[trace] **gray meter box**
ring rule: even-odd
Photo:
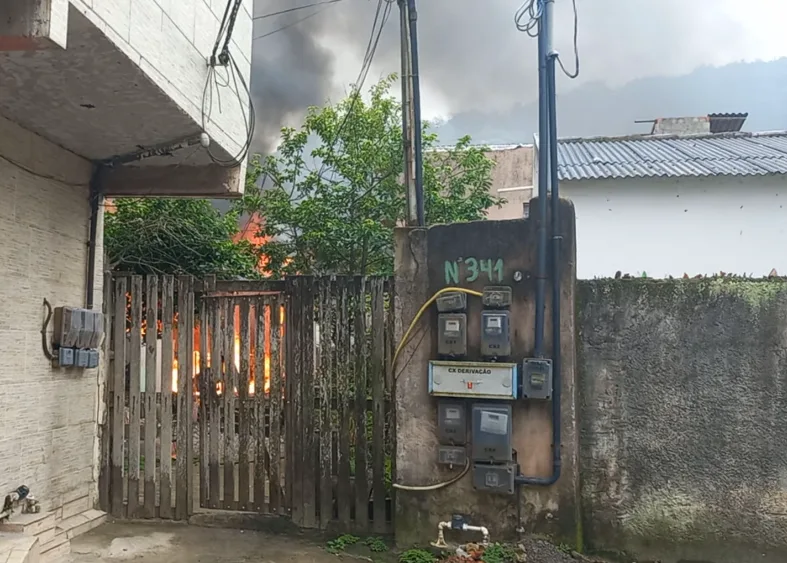
[[[439,313],[460,312],[465,311],[466,307],[467,297],[465,293],[461,292],[455,292],[447,292],[437,298],[436,303]]]
[[[510,404],[493,404],[475,404],[472,408],[472,461],[499,462],[505,462],[512,461],[512,408]]]
[[[467,443],[467,427],[466,408],[463,403],[456,402],[438,401],[438,433],[439,439],[442,444],[458,445],[463,445]]]
[[[523,371],[522,394],[522,399],[550,399],[552,394],[552,364],[551,360],[545,359],[525,359],[523,362]]]
[[[512,303],[512,288],[505,286],[488,286],[483,289],[482,300],[484,307],[496,309],[509,308]]]
[[[475,489],[494,493],[512,495],[515,491],[515,469],[513,463],[497,465],[479,463],[475,463],[472,469],[473,485]]]
[[[438,315],[438,354],[442,357],[460,357],[466,355],[467,351],[467,318],[465,313],[444,313]]]
[[[464,466],[466,462],[467,456],[465,447],[461,446],[439,446],[438,453],[438,463],[444,465]]]
[[[53,343],[57,347],[90,349],[99,347],[103,333],[103,316],[101,312],[92,310],[68,307],[56,307],[54,311],[54,324]]]
[[[486,357],[491,358],[504,358],[511,354],[510,334],[509,311],[501,310],[494,310],[488,311],[484,310],[482,316],[481,354]]]

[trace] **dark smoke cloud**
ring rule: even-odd
[[[577,0],[579,15],[579,44],[582,67],[581,79],[571,82],[561,77],[559,87],[564,92],[585,82],[600,82],[615,87],[640,77],[684,74],[702,65],[717,65],[739,60],[778,55],[778,37],[767,44],[757,34],[759,22],[783,16],[784,9],[767,0],[749,0],[758,6],[758,20],[743,18],[755,8],[742,12],[739,0]],[[440,105],[444,112],[453,114],[469,110],[499,112],[536,98],[535,40],[516,30],[512,19],[519,0],[418,0],[422,83],[425,105]],[[300,117],[307,106],[342,94],[347,84],[355,80],[371,26],[377,0],[343,0],[303,23],[254,43],[253,87],[258,106],[258,138],[270,138],[280,124]],[[395,8],[379,47],[369,82],[386,73],[399,71],[398,12]],[[572,0],[556,0],[555,44],[567,66],[572,67]],[[255,36],[303,17],[315,9],[256,22]],[[256,10],[258,14],[311,3],[315,0],[257,0]],[[350,53],[358,63],[351,68],[337,61],[346,61]]]

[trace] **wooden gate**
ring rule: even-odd
[[[390,361],[392,356],[393,316],[390,281],[383,278],[328,277],[297,277],[282,281],[218,283],[201,298],[199,318],[204,320],[199,333],[200,381],[200,503],[202,507],[288,515],[299,527],[384,532],[391,531],[391,485],[393,442],[392,412],[389,407],[392,384]]]
[[[388,534],[392,529],[393,416],[391,407],[393,335],[392,281],[384,277],[294,277],[283,281],[219,282],[182,277],[112,274],[105,277],[105,403],[107,407],[101,431],[102,457],[99,488],[102,508],[118,518],[188,518],[195,509],[226,509],[285,516],[301,527]]]
[[[101,422],[101,462],[99,482],[99,500],[102,508],[117,518],[164,518],[187,519],[193,508],[193,445],[192,436],[194,393],[191,375],[194,369],[194,296],[195,282],[190,276],[147,276],[107,274],[104,280],[105,337],[104,346],[104,403],[106,409]]]

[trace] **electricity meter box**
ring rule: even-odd
[[[507,286],[488,286],[483,289],[482,298],[482,303],[485,308],[496,309],[500,309],[509,308],[512,303],[512,288]]]
[[[467,426],[466,409],[463,403],[456,402],[438,401],[438,436],[441,444],[454,445],[463,445],[467,443]]]
[[[443,313],[438,315],[438,355],[442,357],[461,357],[466,355],[467,351],[467,316],[463,313]]]
[[[484,310],[482,316],[481,354],[485,357],[494,358],[503,358],[508,357],[511,353],[510,332],[509,311],[501,310]]]
[[[514,464],[508,464],[496,465],[481,463],[477,463],[473,465],[472,471],[473,487],[477,490],[494,493],[513,495],[515,491],[515,468]]]
[[[510,404],[475,404],[472,408],[472,460],[478,462],[489,462],[496,463],[512,461],[512,408]]]
[[[439,313],[462,312],[466,310],[467,295],[464,292],[447,292],[436,299],[437,308]]]
[[[523,362],[523,371],[522,394],[522,399],[541,399],[546,400],[551,398],[552,392],[552,363],[550,359],[525,359]]]
[[[512,400],[517,398],[518,374],[518,364],[498,362],[492,363],[430,360],[428,370],[428,390],[430,395],[439,397]]]
[[[99,347],[103,333],[103,313],[94,310],[66,307],[58,307],[53,310],[54,324],[53,343],[56,347],[90,349],[94,349]]]
[[[438,463],[442,465],[463,466],[466,464],[467,456],[466,450],[464,446],[439,446],[438,451]]]

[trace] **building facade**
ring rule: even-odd
[[[75,370],[56,368],[44,354],[41,333],[45,317],[44,298],[53,305],[102,309],[102,200],[108,196],[186,196],[231,197],[243,191],[247,145],[253,120],[249,102],[252,13],[252,1],[200,0],[8,0],[0,26],[0,230],[2,234],[0,282],[0,343],[7,357],[0,370],[4,409],[0,413],[0,495],[25,484],[39,500],[44,511],[53,511],[61,517],[93,507],[97,488],[98,427],[103,415],[103,369]],[[219,29],[225,10],[233,26]],[[51,342],[51,323],[44,341]]]

